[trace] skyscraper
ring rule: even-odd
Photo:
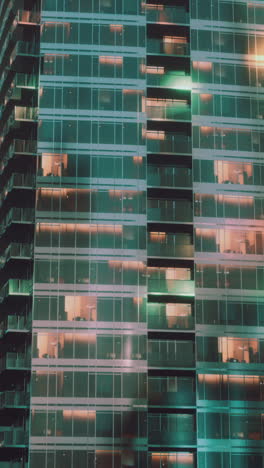
[[[262,1],[228,0],[0,0],[0,324],[0,468],[229,468],[264,467],[264,142],[264,6]]]

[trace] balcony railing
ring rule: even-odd
[[[16,44],[14,49],[12,53],[11,59],[11,63],[13,62],[17,55],[27,55],[38,56],[39,54],[38,45],[33,40],[32,42],[26,41],[18,41]]]
[[[5,356],[0,359],[0,367],[2,371],[5,370],[22,370],[26,369],[26,370],[30,368],[30,361],[28,357],[24,354],[23,353],[19,353],[7,352]]]
[[[5,250],[4,254],[1,258],[2,260],[6,262],[7,261],[11,258],[32,258],[33,252],[33,245],[28,243],[11,243],[7,249]]]
[[[31,174],[13,173],[7,183],[4,187],[1,194],[0,199],[0,207],[10,192],[15,189],[33,189],[33,188],[35,184],[35,178],[36,177]]]
[[[192,222],[193,218],[193,215],[191,202],[186,201],[172,200],[157,200],[149,199],[148,204],[147,216],[149,221],[162,222],[162,221],[169,222]]]
[[[18,208],[14,207],[16,208],[11,208],[10,210],[4,218],[2,222],[2,224],[0,228],[0,234],[3,234],[6,229],[13,223],[26,224],[30,223],[31,225],[34,221],[34,218],[35,214],[34,209],[30,208]]]
[[[29,10],[18,10],[17,17],[16,15],[16,20],[23,23],[29,23],[38,24],[40,21],[40,15],[38,12]]]
[[[181,329],[182,330],[190,330],[194,328],[194,318],[191,316],[168,316],[157,314],[150,313],[152,314],[148,314],[148,329],[172,331]]]
[[[147,86],[152,87],[161,87],[177,89],[186,90],[186,91],[191,90],[191,77],[182,73],[170,71],[166,71],[161,68],[159,73],[157,68],[157,73],[153,73],[147,72]]]
[[[9,296],[28,296],[32,294],[32,280],[20,279],[9,279],[1,289],[0,292],[0,303],[4,301],[3,300]]]
[[[175,42],[173,41],[173,37],[168,37],[168,41],[166,41],[166,39],[161,40],[160,38],[148,38],[147,43],[147,51],[148,53],[157,54],[165,54],[166,56],[170,55],[183,56],[188,56],[190,53],[190,47],[188,43],[186,42]]]
[[[28,434],[22,428],[6,427],[0,427],[0,446],[3,447],[18,447],[25,446],[28,442]]]
[[[19,126],[19,122],[37,122],[38,116],[38,109],[34,108],[24,107],[15,106],[9,116],[7,117],[8,116],[2,118],[2,129],[1,134],[2,140],[10,131],[10,130],[15,128]]]
[[[148,364],[150,367],[165,368],[185,368],[192,367],[196,364],[195,363],[193,356],[191,356],[183,355],[179,353],[181,355],[174,355],[170,353],[168,354],[162,354],[162,356],[158,353],[149,353],[148,360]]]
[[[192,150],[191,143],[191,138],[185,135],[173,133],[158,132],[149,130],[147,133],[147,148],[148,152],[157,153],[167,153],[186,154],[190,154]]]
[[[188,188],[192,186],[192,177],[191,170],[186,167],[182,167],[164,166],[166,167],[150,165],[148,167],[148,186],[167,187],[184,187]]]
[[[190,280],[157,279],[149,278],[148,281],[148,292],[150,293],[175,295],[184,296],[194,296],[195,285],[194,281]]]
[[[157,105],[154,105],[155,101],[153,99],[153,103],[146,105],[146,111],[148,120],[166,120],[191,121],[191,112],[189,106],[181,103],[173,102]]]
[[[29,330],[29,324],[27,320],[24,316],[9,315],[5,321],[0,325],[0,327],[2,334],[6,333],[8,331],[22,331],[24,332]]]
[[[23,87],[36,88],[37,86],[37,75],[31,74],[21,73],[17,73],[14,82],[14,86]]]
[[[184,432],[180,430],[180,429],[176,432],[172,430],[155,431],[151,430],[151,426],[150,425],[149,434],[149,444],[153,445],[169,447],[168,446],[176,447],[177,445],[182,446],[188,445],[187,446],[196,444],[196,432]]]
[[[189,258],[194,256],[194,249],[193,245],[180,245],[177,241],[177,236],[172,236],[169,238],[163,243],[151,241],[149,238],[148,243],[148,256],[177,258],[178,257],[187,257]]]
[[[10,408],[23,407],[27,407],[29,404],[29,393],[24,392],[20,391],[8,391],[0,393],[0,407],[4,408],[8,407]],[[1,464],[0,467],[1,468]]]
[[[151,340],[150,340],[148,342],[148,360],[149,366],[154,367],[162,367],[166,368],[181,367],[192,367],[195,361],[194,358],[194,347],[191,341]]]
[[[15,112],[14,116],[15,120],[33,120],[33,121],[37,120],[38,116],[38,109],[36,108],[27,107],[15,106]]]
[[[149,392],[148,397],[148,401],[149,405],[154,406],[162,407],[162,406],[166,407],[189,406],[195,406],[196,402],[196,394],[193,392],[188,392]]]
[[[187,11],[183,7],[174,5],[176,6],[171,7],[163,5],[146,5],[147,13],[147,22],[150,22],[162,24],[189,24],[189,15]]]
[[[32,141],[20,140],[13,140],[13,142],[9,147],[7,151],[4,154],[0,163],[0,175],[2,174],[11,159],[18,153],[32,154],[36,154],[36,142]]]

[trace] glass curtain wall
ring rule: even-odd
[[[146,154],[144,140],[145,116],[142,110],[142,101],[146,90],[145,67],[145,14],[139,1],[121,0],[43,0],[40,49],[41,53],[36,219],[33,335],[30,464],[31,468],[62,467],[146,467],[147,452],[146,377]]]
[[[198,424],[198,467],[234,468],[252,465],[263,466],[264,458],[262,454],[264,437],[263,428],[263,318],[264,295],[263,282],[263,185],[262,181],[263,161],[263,113],[264,95],[263,54],[264,38],[262,29],[264,14],[264,9],[260,2],[221,0],[192,0],[191,23],[192,34],[191,47],[193,90],[192,103],[193,127],[194,191],[196,290],[197,374],[198,379],[197,398]]]

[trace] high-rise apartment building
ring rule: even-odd
[[[257,0],[28,0],[0,0],[0,421],[0,468],[264,468],[264,59],[264,2]]]

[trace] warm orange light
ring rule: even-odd
[[[148,10],[156,10],[160,11],[164,10],[164,5],[156,4],[149,4],[143,3],[145,4],[141,4]]]
[[[143,157],[141,156],[134,156],[133,159],[134,164],[141,165],[143,161]]]
[[[210,71],[212,70],[212,66],[213,66],[212,62],[200,62],[194,61],[193,63],[193,67],[194,69],[198,69],[204,71]]]
[[[119,33],[123,32],[124,27],[122,26],[124,25],[116,24],[110,24],[110,31],[113,32],[119,32]]]
[[[163,42],[165,43],[182,44],[186,44],[187,42],[187,38],[185,37],[169,36],[164,36],[163,38]]]
[[[136,305],[141,305],[143,302],[143,298],[141,297],[134,297],[133,299],[133,303]]]
[[[167,236],[166,232],[150,232],[150,240],[153,242],[164,242],[166,240]]]
[[[126,270],[137,270],[135,271],[141,270],[141,271],[145,269],[146,267],[144,263],[139,261],[140,262],[134,261],[115,261],[109,260],[108,263],[109,267],[114,269],[116,268]]]
[[[96,411],[80,410],[63,410],[63,418],[65,419],[84,420],[95,420],[96,418]]]
[[[211,101],[213,97],[213,95],[211,94],[200,94],[200,97],[201,101],[206,102]]]
[[[206,134],[214,133],[213,132],[214,129],[212,127],[202,126],[201,128],[200,126],[201,133]]]
[[[121,66],[123,63],[123,57],[119,56],[99,56],[99,63],[103,64],[112,65],[116,65]]]
[[[192,465],[194,460],[193,455],[194,454],[188,453],[153,453],[152,452],[151,457],[154,463],[164,462],[164,466],[168,464],[175,464],[178,462],[182,465]]]
[[[141,89],[123,89],[122,92],[123,94],[130,95],[139,95],[143,94],[144,91]]]
[[[101,233],[105,233],[122,235],[123,231],[123,225],[107,225],[93,224],[57,223],[37,223],[37,232],[67,232],[65,231],[72,232],[81,232],[94,234]]]
[[[161,107],[167,107],[167,105],[172,105],[178,103],[183,104],[187,104],[187,102],[186,100],[182,100],[158,98],[147,98],[146,101],[146,105],[148,106]]]
[[[161,130],[159,131],[146,131],[146,138],[150,140],[165,140],[165,131],[161,131]]]
[[[163,74],[165,73],[165,69],[164,67],[154,66],[146,66],[145,71],[146,73],[151,74]]]

